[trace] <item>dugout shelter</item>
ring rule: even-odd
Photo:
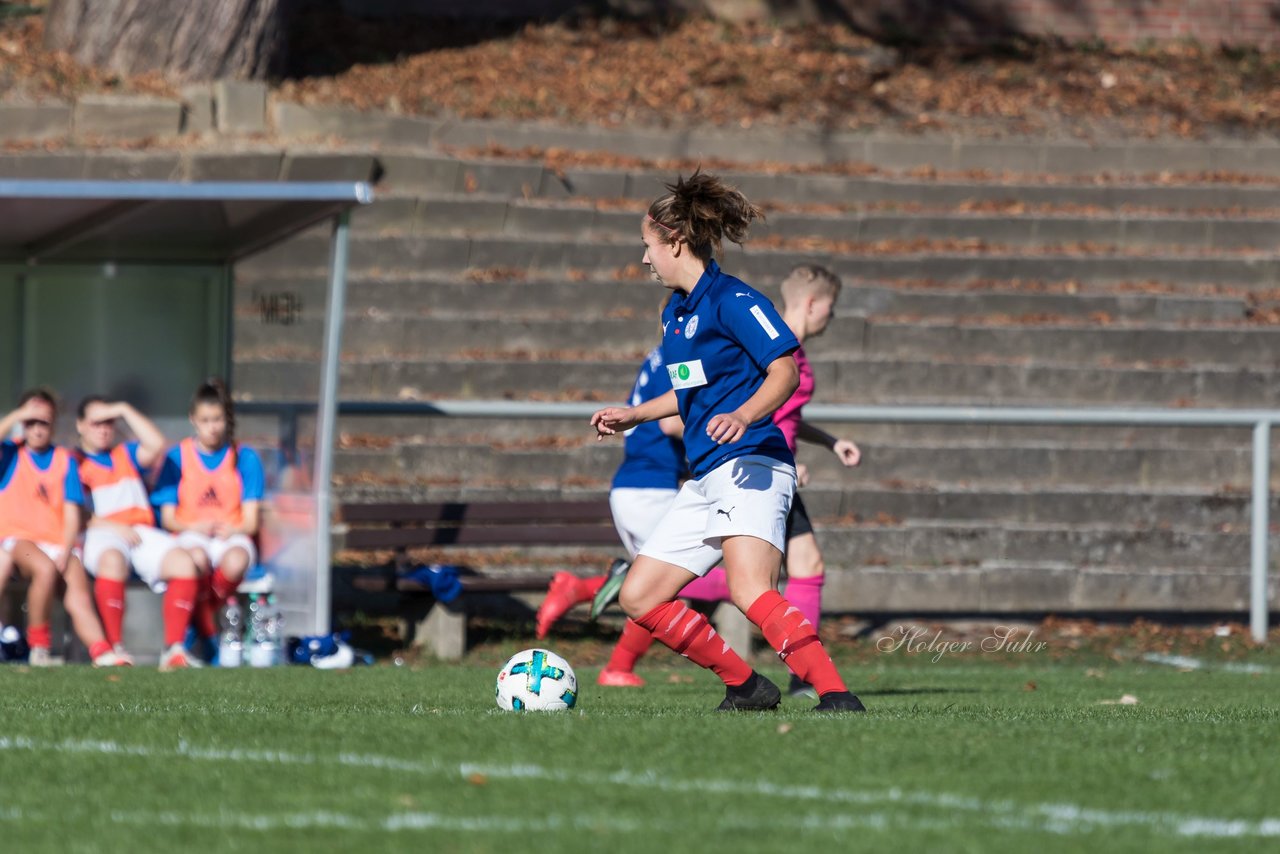
[[[332,223],[322,330],[314,437],[292,435],[291,422],[262,413],[238,416],[237,439],[258,449],[268,480],[260,545],[262,564],[271,574],[291,634],[318,634],[330,631],[330,493],[346,276],[349,210],[372,201],[372,190],[366,183],[304,183],[0,180],[0,407],[12,407],[23,388],[48,384],[64,400],[57,441],[74,442],[74,405],[90,392],[130,402],[156,420],[173,442],[192,433],[186,419],[191,394],[208,375],[227,376],[235,393],[230,351],[238,319],[232,305],[234,264],[305,230]]]

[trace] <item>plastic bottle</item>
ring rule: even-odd
[[[236,596],[232,595],[227,598],[222,621],[223,627],[219,641],[219,653],[218,662],[220,667],[240,667],[243,661],[243,646],[244,628],[243,615]]]
[[[267,599],[266,626],[266,638],[272,649],[272,665],[282,664],[284,660],[284,617],[275,597],[272,593]]]
[[[251,608],[249,660],[250,666],[259,668],[272,666],[274,653],[267,631],[269,606],[266,595],[260,594],[252,601]]]

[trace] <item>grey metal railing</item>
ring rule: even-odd
[[[1272,425],[1280,422],[1280,410],[982,407],[952,406],[869,406],[814,404],[805,407],[807,420],[833,422],[1089,426],[1138,426],[1251,427],[1253,432],[1251,502],[1250,629],[1255,642],[1265,642],[1268,628],[1268,553],[1270,482],[1270,434]],[[608,403],[528,402],[501,400],[438,400],[434,401],[343,401],[338,404],[339,415],[410,415],[524,419],[586,419]],[[254,401],[237,405],[240,411],[280,415],[282,436],[296,436],[296,417],[315,408],[314,404]]]

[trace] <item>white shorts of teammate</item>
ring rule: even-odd
[[[113,550],[121,553],[137,575],[155,592],[164,592],[166,585],[161,576],[161,569],[165,556],[180,545],[172,534],[152,526],[135,525],[131,528],[141,540],[137,545],[130,545],[116,529],[101,527],[90,527],[85,536],[84,561],[87,572],[96,577],[99,564],[106,553]]]
[[[225,538],[206,535],[191,531],[184,531],[177,536],[178,544],[187,549],[198,548],[203,550],[208,557],[212,568],[219,567],[227,553],[235,548],[243,548],[248,554],[250,567],[257,563],[257,551],[252,539],[243,534],[236,534]]]
[[[34,545],[49,558],[55,562],[61,558],[65,551],[64,546],[37,541],[33,541]],[[11,554],[14,546],[22,538],[10,537],[0,541],[0,549]],[[73,547],[71,551],[72,556],[78,558],[82,557],[81,548]]]
[[[682,567],[700,577],[722,562],[722,544],[725,537],[745,535],[765,540],[784,553],[786,544],[786,522],[796,487],[795,466],[765,456],[751,455],[728,461],[697,480],[687,481],[649,539],[640,550],[640,554]]]
[[[609,497],[610,508],[616,529],[625,548],[633,559],[670,508],[678,493],[676,489],[622,487],[611,490]]]

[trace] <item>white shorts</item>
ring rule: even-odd
[[[237,534],[224,538],[208,536],[192,531],[185,531],[177,535],[178,544],[187,549],[200,548],[206,553],[213,568],[219,567],[227,553],[234,548],[242,548],[248,552],[250,568],[257,563],[257,551],[252,539],[243,534]]]
[[[113,550],[121,552],[135,573],[156,592],[164,592],[166,585],[161,577],[161,568],[165,557],[173,550],[180,547],[178,540],[171,534],[149,525],[135,525],[131,528],[141,537],[141,543],[131,547],[114,529],[92,527],[86,532],[84,549],[86,570],[96,577],[98,564],[106,552]]]
[[[65,550],[63,546],[37,541],[32,541],[37,548],[53,561],[57,561],[63,554]],[[12,549],[21,538],[15,537],[9,537],[0,542],[0,549],[12,554]],[[70,554],[77,558],[81,558],[81,548],[73,547]]]
[[[701,577],[721,562],[723,555],[721,544],[725,537],[744,535],[763,539],[784,553],[786,541],[786,522],[796,485],[795,466],[759,454],[729,460],[699,479],[687,481],[653,534],[640,550],[640,554],[682,567]]]
[[[632,558],[636,556],[671,506],[678,493],[676,489],[652,488],[617,488],[610,491],[609,501],[615,527],[624,546]]]

